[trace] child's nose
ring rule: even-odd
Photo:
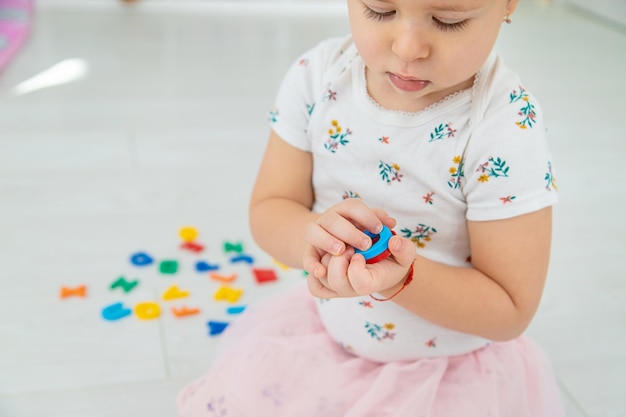
[[[424,32],[420,30],[418,26],[413,22],[408,22],[400,26],[401,27],[395,32],[392,48],[393,53],[401,60],[406,63],[425,58],[429,56],[431,48],[430,44]]]

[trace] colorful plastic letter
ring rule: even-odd
[[[187,308],[186,306],[182,306],[184,307],[178,308],[172,307],[171,310],[175,317],[181,318],[184,317],[197,314],[200,312],[200,308]]]
[[[172,285],[163,293],[162,298],[167,301],[176,299],[180,298],[184,298],[189,296],[189,291],[181,290],[179,289],[177,285]]]
[[[80,297],[85,298],[87,293],[87,290],[86,285],[82,285],[77,287],[72,288],[68,287],[62,287],[60,291],[60,298],[65,299],[65,298],[74,297]]]
[[[246,308],[246,306],[231,306],[233,307],[228,307],[226,311],[228,315],[233,315],[242,313]]]
[[[270,269],[253,269],[252,271],[255,277],[256,282],[259,284],[276,281],[278,279],[276,274],[274,270]]]
[[[141,302],[136,305],[134,311],[138,318],[144,320],[149,320],[154,319],[159,317],[161,312],[160,307],[157,303],[153,302]]]
[[[117,280],[111,284],[110,289],[114,289],[118,287],[121,287],[126,294],[135,288],[139,282],[138,280],[132,281],[127,281],[124,276],[120,277]]]
[[[227,301],[231,303],[236,303],[243,293],[243,289],[234,289],[229,287],[221,286],[214,295],[215,300],[220,301]]]
[[[132,310],[128,308],[125,308],[121,302],[117,302],[110,305],[106,307],[102,310],[102,316],[105,320],[112,321],[116,321],[128,316],[132,313]]]
[[[273,259],[273,263],[275,264],[284,271],[288,271],[290,268],[290,267],[282,263],[275,259]]]
[[[243,251],[243,246],[241,242],[235,243],[229,242],[225,242],[224,245],[224,252],[226,253],[231,252],[242,253]]]
[[[130,256],[130,260],[133,265],[141,267],[143,266],[147,266],[153,263],[154,261],[152,257],[147,254],[143,252],[138,252]]]
[[[162,274],[174,274],[177,272],[178,268],[178,262],[174,260],[165,260],[160,263],[159,269]]]
[[[186,250],[196,253],[200,253],[204,250],[204,246],[200,244],[193,242],[185,242],[179,246],[181,247],[179,248]]]
[[[232,257],[230,260],[231,263],[239,263],[244,262],[249,264],[253,264],[254,263],[254,259],[252,256],[246,255],[237,255],[239,256]]]
[[[184,227],[179,230],[179,235],[183,241],[187,242],[191,242],[195,240],[198,236],[198,232],[196,228],[188,226]]]
[[[228,276],[226,276],[214,273],[210,273],[210,278],[216,281],[224,283],[229,283],[233,282],[236,278],[237,276],[236,274],[232,274]]]
[[[197,271],[200,272],[205,272],[210,271],[219,270],[219,265],[216,265],[210,264],[204,261],[198,261],[195,266]]]
[[[228,322],[210,321],[207,324],[209,328],[209,335],[214,336],[221,334],[226,328],[229,324]]]

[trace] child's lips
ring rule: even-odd
[[[431,83],[426,80],[422,80],[411,77],[402,76],[394,73],[389,73],[389,78],[393,85],[397,87],[398,89],[409,92],[414,92],[419,91],[427,87]]]

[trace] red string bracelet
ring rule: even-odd
[[[370,295],[370,296],[373,300],[381,302],[388,301],[395,297],[396,296],[402,291],[403,291],[405,287],[409,285],[413,279],[414,269],[414,265],[415,261],[413,261],[408,271],[407,276],[403,284],[400,289],[398,289],[395,293],[390,296],[386,298],[378,298],[371,294]]]

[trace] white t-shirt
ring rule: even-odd
[[[364,64],[350,37],[326,40],[297,59],[285,77],[270,115],[271,128],[284,140],[293,146],[313,154],[314,212],[322,212],[345,198],[361,198],[368,206],[383,208],[397,220],[396,233],[414,241],[418,255],[452,266],[471,266],[467,221],[482,221],[508,218],[535,211],[556,203],[557,197],[550,152],[547,145],[543,118],[535,98],[523,88],[519,79],[495,54],[491,54],[477,75],[473,88],[455,93],[422,111],[411,113],[384,109],[367,94]],[[429,322],[391,302],[379,303],[367,297],[319,300],[319,313],[330,335],[345,348],[363,357],[382,362],[466,353],[484,346],[490,342],[479,337],[449,330]]]

